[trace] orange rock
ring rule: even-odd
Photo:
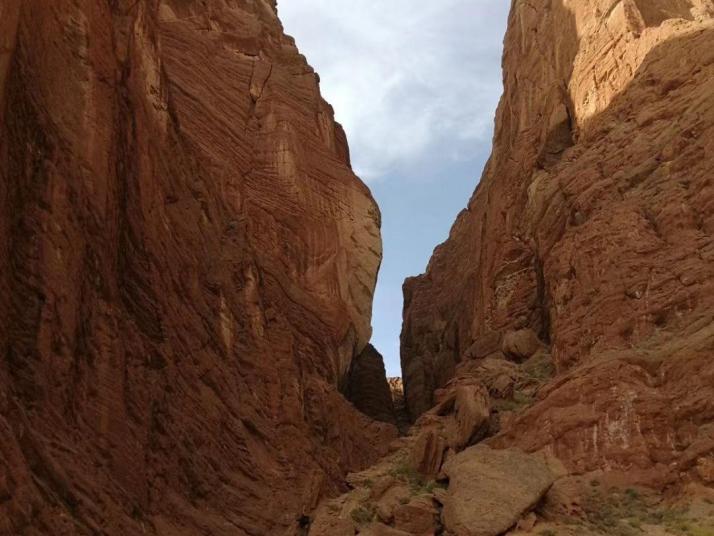
[[[541,343],[535,333],[530,329],[523,329],[515,331],[511,331],[505,334],[502,343],[502,351],[508,356],[518,361],[523,361],[528,359],[534,355],[541,347]]]
[[[185,2],[181,0],[29,2],[2,0],[0,10],[0,355],[0,489],[0,534],[140,534],[154,526],[159,534],[280,534],[298,529],[299,517],[312,509],[322,493],[342,491],[344,472],[365,467],[383,454],[396,432],[357,413],[338,393],[354,358],[369,342],[372,293],[381,258],[380,213],[367,187],[351,172],[345,135],[319,91],[317,77],[280,26],[274,0]]]
[[[395,528],[416,536],[430,536],[434,534],[436,529],[436,522],[438,511],[434,506],[431,499],[427,497],[418,497],[413,499],[408,503],[397,507],[394,512],[394,524]]]
[[[697,472],[699,476],[705,483],[710,484],[714,484],[714,457],[710,456],[700,458],[697,462]]]
[[[411,463],[416,470],[421,474],[430,477],[436,476],[439,472],[444,459],[445,453],[448,447],[446,439],[438,429],[426,429],[420,433],[412,449],[411,456]]]
[[[355,525],[352,521],[338,517],[320,517],[310,526],[309,535],[312,536],[354,536],[355,532]]]
[[[454,412],[449,431],[449,446],[458,451],[481,440],[487,435],[489,428],[490,409],[489,394],[488,390],[482,385],[463,385],[456,388],[455,393]]]
[[[379,519],[385,523],[393,523],[395,510],[402,504],[408,502],[411,494],[410,489],[404,484],[398,483],[391,487],[381,496],[376,505],[376,514]]]
[[[475,194],[455,222],[448,240],[436,249],[425,274],[404,282],[405,306],[401,350],[407,406],[413,420],[435,404],[434,394],[456,375],[465,349],[489,334],[529,330],[550,347],[557,374],[550,386],[539,391],[535,407],[511,421],[498,445],[555,451],[573,473],[607,469],[630,472],[637,479],[663,484],[695,469],[690,450],[706,435],[703,427],[714,422],[714,362],[709,358],[714,342],[714,192],[710,174],[714,163],[714,109],[712,102],[714,71],[714,5],[708,0],[689,0],[685,2],[584,0],[572,1],[514,3],[504,46],[504,95],[497,112],[493,152]]]
[[[464,359],[482,359],[500,351],[501,347],[501,334],[497,332],[488,332],[476,339],[467,350],[464,354]]]
[[[498,536],[515,526],[522,517],[535,507],[554,481],[554,477],[543,461],[534,456],[515,450],[494,450],[482,445],[476,445],[458,454],[446,464],[445,470],[450,479],[442,516],[445,529],[455,536]]]
[[[457,367],[456,376],[449,384],[469,383],[478,382],[486,387],[493,398],[501,399],[510,398],[513,394],[517,382],[522,381],[523,374],[518,365],[501,357],[489,357],[473,362],[463,362]]]
[[[537,522],[537,517],[535,513],[531,512],[526,515],[519,521],[517,525],[517,529],[524,532],[529,532],[534,529]]]
[[[396,484],[396,479],[388,474],[387,476],[383,476],[374,481],[370,489],[370,499],[375,500],[379,500],[390,488]]]

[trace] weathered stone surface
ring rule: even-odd
[[[476,443],[485,437],[489,429],[490,408],[489,391],[482,385],[461,385],[455,388],[454,413],[449,426],[449,446],[457,451],[461,450],[467,446]]]
[[[514,450],[495,450],[483,445],[477,445],[460,453],[446,463],[445,471],[450,481],[444,504],[442,517],[446,530],[455,536],[498,536],[517,524],[524,514],[534,507],[552,485],[554,478],[548,467],[540,458]]]
[[[413,536],[413,533],[405,532],[380,523],[373,523],[363,530],[359,532],[360,536]]]
[[[376,513],[378,518],[385,523],[392,523],[394,520],[394,513],[396,508],[408,500],[411,494],[409,487],[400,482],[392,486],[380,497],[376,504]]]
[[[362,534],[399,534],[403,532],[392,533],[385,525],[394,525],[396,509],[408,503],[415,497],[415,487],[418,483],[413,470],[406,465],[410,446],[404,444],[394,452],[386,456],[376,464],[360,472],[348,475],[350,491],[338,497],[332,498],[327,497],[323,499],[316,510],[311,514],[312,522],[309,531],[309,535],[325,533],[332,526],[352,526],[352,530]],[[405,443],[412,442],[413,438],[404,438]]]
[[[341,490],[344,472],[367,465],[383,453],[394,430],[361,416],[338,393],[353,359],[369,341],[372,293],[381,255],[379,212],[366,186],[351,173],[345,135],[320,95],[316,75],[282,30],[272,0],[52,1],[3,0],[0,5],[0,489],[0,533],[7,534],[211,534],[293,534],[299,515],[312,509],[322,493]]]
[[[397,506],[394,512],[394,524],[395,528],[416,536],[430,536],[434,534],[436,529],[438,511],[429,497],[415,497],[406,504]]]
[[[362,352],[354,358],[346,382],[345,395],[360,411],[374,419],[396,425],[396,415],[392,395],[392,391],[387,379],[382,355],[369,343]]]
[[[714,484],[714,453],[706,457],[702,457],[697,460],[696,470],[699,476],[703,482],[710,485]]]
[[[523,517],[517,524],[517,530],[528,533],[534,529],[537,522],[537,517],[534,512],[530,512]]]
[[[320,516],[310,525],[309,536],[354,536],[356,527],[355,528],[355,523],[348,519],[335,516]]]
[[[387,475],[379,478],[374,481],[370,489],[370,499],[375,500],[379,500],[390,488],[396,484],[396,480],[393,476]]]
[[[435,477],[440,471],[448,445],[444,436],[439,429],[427,428],[420,432],[412,448],[411,455],[411,464],[419,473],[428,477]]]
[[[536,334],[530,329],[523,329],[509,332],[504,335],[502,343],[502,350],[505,355],[519,361],[523,361],[533,356],[542,346]]]
[[[539,510],[547,519],[556,519],[579,518],[583,517],[585,501],[585,492],[594,487],[582,477],[566,477],[556,480],[549,490]],[[599,486],[601,484],[596,481]]]
[[[488,333],[530,329],[549,347],[558,374],[550,387],[539,391],[534,408],[517,420],[500,445],[515,444],[530,450],[549,446],[575,472],[603,469],[649,472],[661,482],[681,472],[695,476],[696,459],[690,450],[703,441],[703,427],[714,420],[714,362],[709,358],[714,342],[714,188],[711,177],[714,166],[714,5],[710,0],[562,1],[514,2],[504,49],[504,94],[497,113],[493,153],[467,209],[460,214],[447,241],[436,249],[424,275],[406,280],[402,354],[406,401],[413,419],[434,405],[434,392],[451,380],[466,349]]]
[[[547,447],[575,473],[583,473],[600,469],[608,462],[608,471],[621,471],[633,482],[662,487],[678,479],[682,474],[695,471],[698,456],[714,450],[714,412],[712,390],[714,375],[711,359],[712,324],[707,324],[702,333],[669,342],[654,342],[653,348],[626,352],[618,351],[577,367],[557,378],[541,392],[541,398],[529,409],[516,417],[491,443],[496,446],[517,446],[528,451],[535,451]],[[665,442],[667,437],[677,437],[675,444]]]
[[[488,332],[478,337],[471,345],[464,354],[464,359],[482,359],[500,351],[501,347],[501,334],[498,332]]]
[[[489,357],[484,359],[476,361],[467,361],[460,364],[457,368],[454,379],[449,382],[449,385],[453,383],[458,385],[460,383],[477,381],[483,385],[488,389],[490,395],[495,398],[508,398],[513,394],[516,383],[520,381],[523,375],[519,366],[516,364],[503,358],[495,358]]]

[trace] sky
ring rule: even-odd
[[[373,307],[373,345],[383,354],[388,376],[400,376],[399,341],[402,318],[402,280],[424,272],[434,247],[445,240],[458,213],[465,207],[476,186],[490,151],[495,109],[502,90],[501,73],[502,44],[510,2],[506,0],[279,0],[278,11],[287,33],[296,39],[297,46],[320,76],[322,96],[335,108],[336,119],[344,126],[349,141],[353,170],[368,184],[381,209],[384,255]]]

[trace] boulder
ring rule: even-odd
[[[370,499],[377,500],[381,498],[392,486],[396,484],[396,480],[394,477],[387,475],[380,477],[375,481],[371,487],[370,492]]]
[[[488,389],[489,393],[492,397],[504,399],[512,396],[517,383],[522,375],[517,364],[507,360],[491,357],[480,360],[477,366],[473,368],[471,373]]]
[[[409,488],[404,484],[400,483],[391,487],[381,496],[376,505],[376,514],[378,519],[385,523],[391,523],[394,519],[394,513],[396,508],[408,501],[411,494]]]
[[[543,345],[533,330],[527,328],[509,332],[504,336],[501,349],[508,357],[520,362],[527,360],[537,352]]]
[[[539,456],[527,454],[517,450],[496,450],[484,445],[478,445],[465,450],[448,461],[443,468],[450,481],[442,512],[444,527],[454,536],[498,536],[516,525],[523,516],[535,507],[554,482],[554,477],[547,465]]]
[[[419,473],[428,477],[432,477],[438,474],[444,459],[445,452],[448,446],[445,438],[435,429],[425,429],[418,437],[411,451],[411,464]]]
[[[463,357],[466,359],[479,359],[484,358],[499,351],[501,347],[501,333],[493,331],[476,338],[469,348],[465,352]]]
[[[584,478],[580,476],[567,476],[556,480],[547,493],[540,509],[541,514],[547,519],[552,519],[580,517],[583,515],[587,494],[592,488],[589,482]]]
[[[394,527],[413,535],[425,536],[434,534],[436,529],[438,512],[433,503],[430,497],[419,497],[412,499],[409,503],[396,507],[394,514]]]
[[[698,475],[705,483],[710,484],[714,484],[714,455],[707,457],[703,457],[697,460],[697,464],[696,469]]]
[[[449,446],[458,451],[482,439],[487,435],[489,428],[490,407],[489,392],[482,384],[460,386],[455,389],[454,414],[449,426]]]

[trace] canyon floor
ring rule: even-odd
[[[710,536],[714,535],[714,488],[694,482],[672,486],[664,490],[637,484],[638,475],[598,470],[573,476],[548,449],[529,455],[518,449],[493,449],[488,443],[499,444],[501,427],[525,413],[554,380],[552,361],[545,348],[540,348],[522,363],[516,363],[497,351],[484,358],[475,358],[459,366],[454,379],[437,392],[438,404],[419,418],[414,425],[403,429],[404,435],[390,444],[390,453],[371,468],[348,475],[346,482],[350,491],[336,498],[325,499],[315,512],[308,534],[315,536],[351,536],[355,534],[378,536],[496,536],[500,535],[517,536]],[[397,408],[403,395],[399,379],[390,379]],[[701,467],[702,476],[709,479],[711,467]]]

